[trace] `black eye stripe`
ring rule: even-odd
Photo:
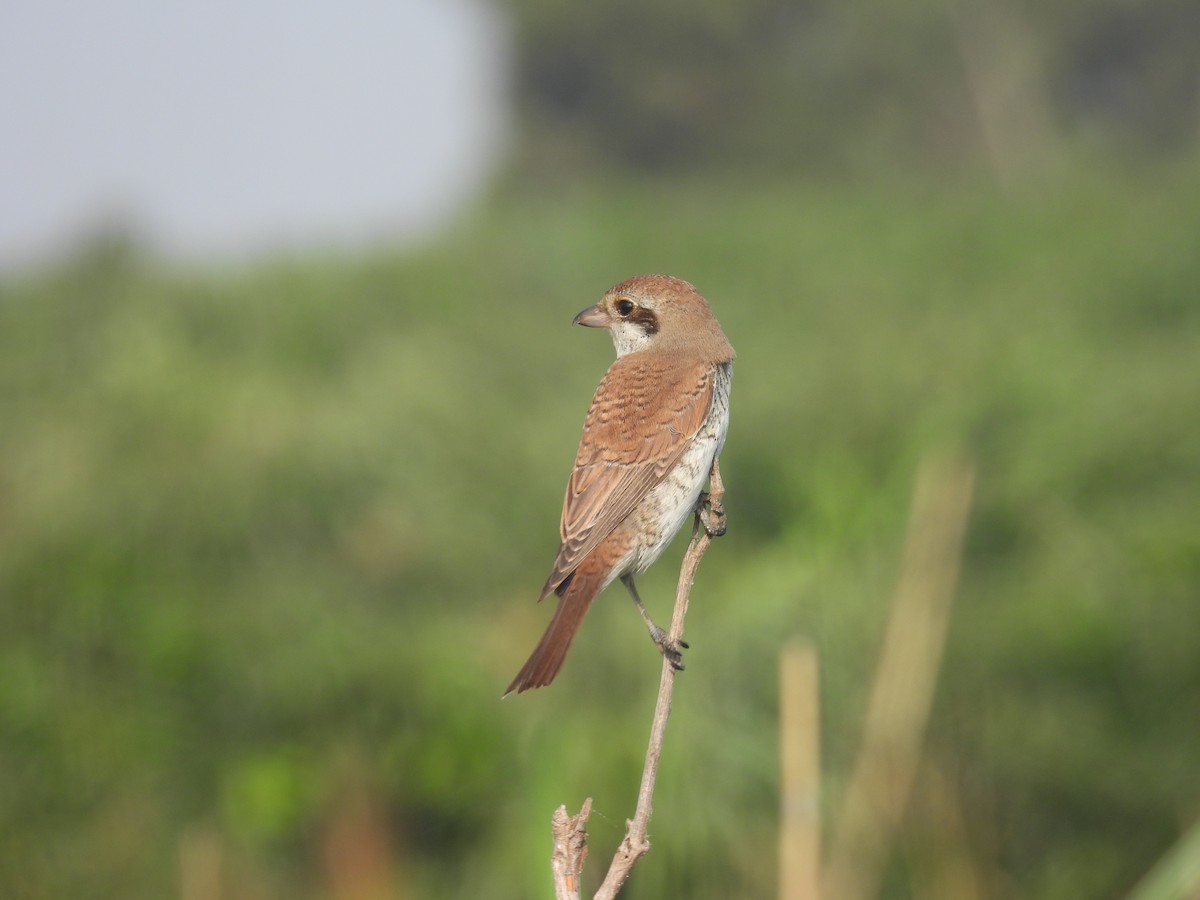
[[[648,336],[656,334],[659,329],[658,321],[654,312],[645,308],[639,308],[633,315],[629,316],[629,320],[641,327],[644,333]]]

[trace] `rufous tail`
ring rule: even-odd
[[[597,592],[594,578],[589,578],[586,573],[577,570],[554,591],[560,596],[553,616],[534,651],[505,691],[505,695],[515,691],[519,693],[529,689],[549,685],[562,667],[568,650]]]

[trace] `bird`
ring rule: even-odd
[[[617,357],[600,381],[585,418],[576,459],[566,487],[560,526],[560,549],[538,600],[557,595],[557,607],[536,648],[505,691],[505,695],[551,684],[593,600],[616,579],[623,581],[659,650],[675,669],[682,670],[683,641],[674,641],[651,620],[637,591],[634,578],[648,569],[702,502],[703,488],[724,445],[728,429],[733,350],[708,303],[691,283],[672,276],[652,274],[635,276],[611,287],[597,303],[577,313],[572,324],[609,329]]]

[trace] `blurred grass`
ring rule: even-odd
[[[546,895],[549,814],[592,794],[593,878],[631,811],[659,663],[622,596],[598,604],[553,689],[500,702],[500,693],[550,614],[532,601],[555,552],[561,494],[588,398],[613,353],[607,337],[568,326],[611,283],[642,270],[687,276],[709,297],[739,354],[725,472],[731,531],[705,559],[692,600],[690,665],[678,692],[653,819],[654,850],[628,885],[629,897],[766,897],[774,882],[776,647],[790,633],[811,634],[822,654],[826,811],[834,811],[854,748],[918,459],[927,449],[961,451],[978,461],[978,497],[928,749],[963,805],[973,863],[992,897],[1116,897],[1127,891],[1198,813],[1195,697],[1200,690],[1200,301],[1200,180],[1194,167],[1118,173],[1101,166],[1012,191],[985,183],[617,182],[542,193],[503,191],[443,240],[415,251],[268,262],[242,271],[172,271],[120,243],[100,244],[61,269],[0,283],[0,896],[102,898],[177,894],[179,841],[195,828],[215,828],[226,843],[227,896],[330,896],[322,853],[346,783],[367,784],[387,814],[398,896]],[[940,830],[917,809],[888,878],[888,896],[919,894]],[[642,595],[665,616],[679,549],[646,577]]]

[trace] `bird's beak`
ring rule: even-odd
[[[610,323],[609,315],[600,304],[596,304],[585,309],[576,315],[571,324],[580,324],[589,327],[608,327]]]

